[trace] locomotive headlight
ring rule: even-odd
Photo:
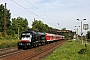
[[[29,44],[30,46],[30,43]]]
[[[19,45],[24,45],[21,43],[19,43]]]
[[[21,45],[23,45],[22,42]]]
[[[28,43],[27,44],[28,46]]]
[[[30,45],[30,43],[27,43],[27,45]]]

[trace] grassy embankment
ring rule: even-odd
[[[7,40],[9,39],[5,40],[7,39],[3,40],[5,39],[0,39],[0,49],[13,47],[16,47],[18,42],[20,41],[17,39],[11,39]]]
[[[81,44],[81,42],[77,41],[72,40],[74,41],[71,40],[68,40],[67,42],[57,49],[49,56],[44,59],[41,60],[90,60],[90,41],[88,44],[87,42],[87,47],[83,46],[86,44]]]

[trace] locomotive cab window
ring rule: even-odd
[[[44,40],[45,39],[45,35],[43,35],[39,37],[41,38],[39,39]]]
[[[29,33],[22,33],[22,36],[20,37],[30,37],[31,34]]]

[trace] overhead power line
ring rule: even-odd
[[[26,1],[35,8],[45,16],[52,20],[55,20],[49,17],[41,11],[31,3],[27,0],[24,1]]]
[[[45,14],[32,4],[27,0],[26,1],[35,8],[45,16],[47,16]]]
[[[21,7],[26,10],[38,17],[44,20],[46,19],[44,19],[31,11],[18,3],[13,0],[10,0]],[[42,13],[38,8],[33,5],[28,1],[26,0],[26,1],[37,9]],[[52,19],[47,16],[43,13],[43,15],[44,15],[50,19],[51,20],[55,20],[53,19]],[[49,24],[53,25],[53,24],[49,22]]]
[[[38,17],[44,20],[44,19],[31,11],[21,5],[13,0],[10,0],[21,7],[26,10]]]
[[[36,16],[38,15],[34,13],[29,10],[18,3],[12,0],[11,1],[15,3],[24,9],[28,11]]]
[[[24,9],[28,11],[36,16],[37,16],[42,19],[43,19],[43,18],[34,13],[21,5],[13,0],[10,0],[13,2],[18,5]],[[51,22],[50,24],[52,25]]]

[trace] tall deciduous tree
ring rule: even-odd
[[[39,20],[40,21],[36,20],[32,23],[32,29],[36,31],[45,32],[46,32],[46,31],[48,27],[49,26],[43,23],[43,22]]]
[[[43,22],[39,20],[40,21],[36,20],[32,23],[32,29],[37,31],[44,32],[48,32],[48,31],[53,29],[53,28],[48,26],[48,25],[43,23]]]
[[[4,26],[4,5],[2,3],[0,6],[0,32],[3,32]],[[8,32],[11,26],[11,20],[10,22],[11,15],[10,10],[6,9],[6,31],[8,35]]]
[[[12,28],[14,32],[15,30],[15,34],[18,34],[18,30],[20,34],[21,32],[28,29],[28,22],[26,18],[18,17],[16,18],[12,18]]]

